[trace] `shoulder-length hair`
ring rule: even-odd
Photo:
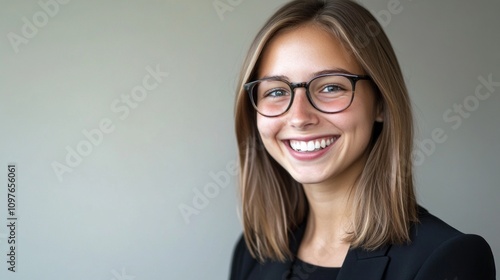
[[[319,26],[335,36],[371,77],[378,96],[379,105],[383,108],[384,123],[375,124],[369,155],[365,166],[351,195],[352,203],[352,225],[346,241],[352,246],[371,250],[386,244],[398,244],[410,242],[409,229],[411,223],[418,221],[411,160],[413,133],[413,122],[410,102],[402,73],[392,46],[377,20],[364,8],[355,2],[347,0],[297,0],[284,5],[266,23],[254,39],[243,65],[238,85],[235,109],[235,126],[239,152],[240,170],[240,188],[242,204],[242,219],[246,243],[252,255],[260,261],[268,259],[282,261],[292,257],[289,247],[289,234],[305,221],[308,210],[308,205],[302,186],[267,153],[260,138],[256,123],[256,114],[243,87],[245,83],[255,80],[261,53],[271,39],[280,32],[308,24]]]

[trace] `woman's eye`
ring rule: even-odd
[[[270,90],[272,91],[268,91],[265,95],[265,97],[281,97],[286,96],[289,94],[284,90]]]
[[[323,88],[322,92],[330,93],[331,92],[338,92],[343,90],[344,89],[340,86],[338,85],[328,85],[324,87]]]

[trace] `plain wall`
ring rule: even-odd
[[[222,0],[214,2],[225,12],[217,12],[213,0],[195,1],[65,1],[44,9],[41,4],[51,1],[2,1],[0,14],[0,175],[0,240],[1,260],[6,260],[8,251],[7,204],[7,165],[14,162],[17,167],[16,273],[9,272],[5,261],[0,262],[0,279],[127,279],[227,279],[232,248],[241,231],[237,210],[239,204],[233,170],[236,156],[233,122],[234,93],[241,63],[253,37],[269,15],[285,1],[252,1]],[[416,178],[419,203],[461,231],[480,234],[490,243],[497,260],[500,256],[499,190],[500,142],[500,86],[494,86],[490,95],[482,100],[473,96],[482,78],[500,82],[500,17],[500,2],[496,0],[470,1],[433,0],[365,1],[366,5],[383,23],[401,63],[413,102],[418,132]],[[460,104],[466,108],[462,115],[454,111]],[[433,132],[439,134],[439,143],[432,139]],[[183,215],[180,209],[189,210],[192,215]],[[80,161],[72,151],[83,154]],[[93,144],[85,134],[92,134]]]

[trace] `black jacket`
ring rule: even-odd
[[[338,276],[337,280],[405,280],[409,279],[428,280],[485,280],[496,279],[495,264],[491,249],[485,240],[480,236],[461,233],[420,207],[419,212],[420,223],[413,225],[411,229],[411,243],[406,245],[388,245],[373,251],[366,251],[358,248],[349,250]],[[270,261],[260,264],[250,254],[242,236],[236,246],[233,257],[230,275],[230,280],[286,280],[293,261],[284,262]],[[296,254],[305,229],[305,224],[294,232],[290,247],[291,251]],[[311,280],[305,271],[303,279]]]

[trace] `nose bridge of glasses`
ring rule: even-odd
[[[307,89],[308,85],[308,83],[306,82],[302,82],[300,83],[291,83],[289,84],[291,88],[293,91],[298,88],[303,88]]]
[[[309,89],[308,90],[309,84],[310,83],[305,82],[301,82],[299,83],[289,83],[290,87],[295,94],[294,93],[293,99],[290,100],[290,102],[288,110],[295,110],[299,109],[300,112],[309,106],[315,107],[308,93]],[[304,94],[302,95],[296,95],[297,91],[296,90],[300,88],[304,88]]]

